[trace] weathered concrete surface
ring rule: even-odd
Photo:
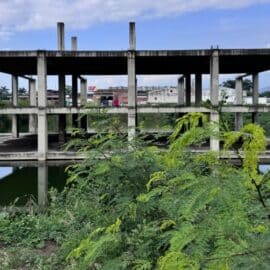
[[[195,74],[195,103],[197,106],[201,104],[202,100],[202,74]]]
[[[45,51],[45,55],[48,63],[48,75],[68,74],[70,75],[74,73],[89,75],[126,75],[127,71],[128,51]],[[155,74],[184,74],[188,73],[195,74],[210,74],[209,62],[213,50],[207,50],[140,50],[136,51],[136,74],[140,75]],[[229,50],[219,49],[220,65],[220,73],[247,73],[252,74],[270,69],[270,49],[233,49]],[[41,51],[0,51],[0,72],[4,72],[23,75],[26,74],[33,75],[37,74],[36,64],[38,55]]]
[[[38,77],[38,152],[39,160],[44,161],[42,160],[46,160],[46,156],[48,149],[48,130],[47,115],[46,111],[47,103],[47,62],[44,53],[40,53],[38,57],[37,65]]]
[[[103,108],[105,107],[82,108],[67,107],[65,108],[47,107],[45,110],[47,114],[89,114],[93,113],[122,114],[128,114],[128,107],[119,107],[117,108],[113,107]],[[159,106],[145,107],[143,106],[137,107],[137,112],[140,113],[182,113],[196,112],[209,113],[215,111],[204,107],[196,106],[187,107],[185,106],[177,106],[177,105],[173,107],[172,106],[168,107]],[[228,106],[224,106],[221,111],[230,113],[228,112],[250,113],[254,112],[263,113],[270,112],[270,106],[260,105],[255,106],[251,105],[241,105],[243,106],[237,105],[233,106],[232,104]],[[0,114],[6,115],[17,114],[19,115],[24,114],[24,115],[31,114],[38,114],[38,108],[4,108],[0,110]]]
[[[18,77],[13,75],[12,76],[12,105],[14,106],[18,106]],[[13,138],[18,138],[19,136],[18,118],[18,115],[14,114],[13,116],[12,114],[12,134]]]
[[[184,106],[185,102],[185,80],[184,76],[180,76],[182,77],[178,78],[178,83],[177,87],[178,93],[178,100],[177,104],[180,106]]]
[[[240,105],[243,104],[243,80],[242,76],[240,79],[239,76],[236,80],[236,84],[235,95],[236,105]],[[238,112],[236,112],[235,115],[235,130],[238,131],[243,127],[243,114]]]
[[[33,79],[29,79],[29,94],[30,102],[29,102],[31,107],[36,107],[37,103],[36,92],[36,81]],[[37,116],[34,114],[30,114],[29,117],[29,132],[33,133],[31,134],[36,134],[37,130]]]

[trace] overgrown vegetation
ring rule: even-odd
[[[88,139],[78,137],[78,130],[74,131],[75,138],[68,146],[87,153],[87,159],[68,168],[69,178],[65,190],[61,193],[51,190],[49,196],[49,204],[42,212],[37,210],[35,204],[29,202],[27,207],[19,211],[14,207],[7,207],[0,213],[0,261],[1,269],[98,269],[127,269],[142,270],[159,269],[163,270],[200,269],[269,269],[270,259],[269,207],[270,199],[270,174],[260,175],[257,170],[259,152],[265,149],[265,134],[260,126],[249,124],[237,133],[229,131],[217,133],[216,124],[211,124],[205,115],[198,113],[191,113],[176,121],[175,132],[170,136],[170,148],[166,151],[151,146],[139,136],[134,142],[128,143],[125,134],[121,132],[119,119],[109,119],[100,117],[98,124],[106,127],[102,131]],[[200,145],[211,136],[221,136],[227,149],[235,149],[242,159],[243,167],[237,167],[218,158],[217,153],[191,154],[188,150],[188,145]]]

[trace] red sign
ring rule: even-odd
[[[96,91],[97,87],[96,89],[96,86],[88,86],[88,91]]]

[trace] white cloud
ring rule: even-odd
[[[68,26],[76,29],[85,28],[99,22],[105,22],[127,20],[134,20],[140,18],[147,18],[160,17],[172,15],[179,15],[187,12],[191,12],[206,9],[233,9],[245,7],[254,4],[269,3],[270,0],[239,0],[235,1],[221,0],[157,0],[153,1],[147,0],[56,0],[8,0],[0,0],[0,9],[1,13],[0,20],[0,26],[10,29],[10,31],[19,31],[54,27],[57,21],[64,21]],[[2,33],[0,37],[8,34]]]

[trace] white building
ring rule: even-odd
[[[178,91],[176,87],[166,87],[162,88],[155,89],[148,91],[148,103],[153,104],[161,104],[172,103],[177,104],[178,98]],[[236,104],[235,95],[235,89],[220,86],[219,91],[219,100],[226,100],[226,104]],[[246,91],[243,91],[243,104],[247,105],[252,104],[252,97],[247,95]],[[203,90],[202,93],[202,101],[205,101],[210,100],[210,90]],[[259,104],[270,105],[270,98],[264,97],[259,97]],[[194,103],[195,101],[195,91],[193,87],[191,90],[191,102]]]
[[[176,88],[174,87],[164,87],[166,88],[161,88],[155,89],[148,91],[148,103],[157,104],[164,103],[177,103],[178,97],[178,93]]]

